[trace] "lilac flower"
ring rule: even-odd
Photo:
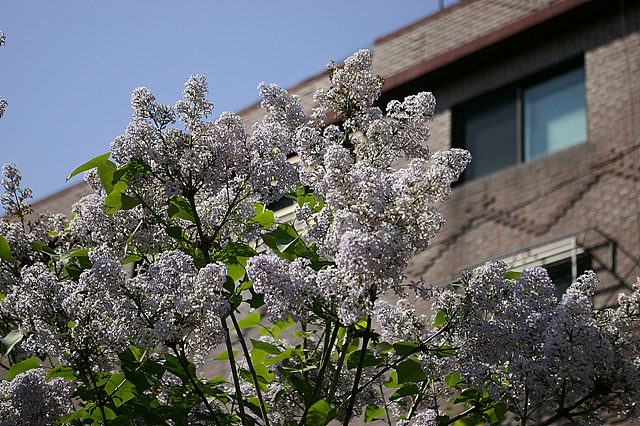
[[[16,284],[1,305],[3,311],[19,319],[19,328],[24,334],[31,333],[23,343],[26,350],[46,353],[51,356],[59,357],[72,364],[89,360],[92,364],[108,369],[117,358],[117,353],[125,349],[129,345],[125,338],[128,331],[128,314],[131,309],[128,302],[121,294],[120,287],[124,281],[124,272],[119,262],[107,258],[92,256],[93,268],[84,271],[77,281],[61,281],[41,262],[23,269],[20,282]]]
[[[307,117],[304,113],[298,97],[289,94],[286,90],[275,84],[266,85],[263,81],[258,87],[260,95],[263,99],[261,103],[261,107],[272,116],[268,120],[274,122],[278,122],[283,124],[290,129],[294,129],[300,126],[307,121]]]
[[[193,74],[185,84],[185,88],[183,91],[183,100],[178,101],[175,105],[175,109],[181,121],[185,122],[189,127],[189,123],[197,123],[200,117],[206,117],[211,114],[214,106],[212,102],[205,98],[208,92],[208,88],[205,76]],[[190,130],[194,130],[192,127]]]
[[[5,99],[1,97],[0,98],[0,118],[4,115],[6,108],[8,105],[8,101]]]
[[[32,191],[28,188],[20,188],[21,176],[16,163],[5,163],[2,168],[2,179],[0,183],[4,188],[4,194],[0,197],[0,201],[7,215],[12,216],[17,216],[22,218],[32,212],[30,205],[26,200],[32,197]]]
[[[130,298],[135,301],[137,307],[130,315],[137,344],[143,347],[152,347],[158,344],[184,344],[197,363],[203,362],[203,357],[221,342],[224,337],[220,319],[229,308],[229,303],[220,296],[226,279],[227,270],[225,265],[220,263],[212,263],[197,271],[191,257],[179,251],[169,251],[162,254],[149,268],[148,272],[140,274],[125,283]]]
[[[74,388],[73,384],[59,377],[46,381],[47,373],[43,368],[36,368],[17,375],[10,381],[1,381],[0,386],[0,424],[8,426],[20,426],[24,425],[39,426],[48,426],[53,424],[59,419],[73,411],[73,406],[70,399]]]
[[[256,292],[264,295],[264,299],[267,306],[269,318],[271,322],[287,321],[290,315],[295,322],[306,320],[313,302],[313,298],[318,295],[318,289],[315,280],[316,275],[307,259],[299,258],[289,262],[273,254],[261,255],[251,258],[247,266],[247,274],[253,282],[253,287]]]

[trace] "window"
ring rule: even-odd
[[[581,275],[586,271],[592,269],[592,258],[591,253],[579,244],[576,236],[570,236],[545,243],[531,246],[518,251],[502,258],[512,271],[521,271],[527,268],[541,266],[545,268],[556,287],[556,296],[561,297],[569,286]]]
[[[556,287],[556,297],[561,298],[571,284],[577,281],[575,280],[586,271],[592,269],[592,261],[590,253],[586,252],[576,257],[575,266],[571,258],[566,259],[544,266],[547,270],[552,281]]]
[[[527,161],[587,141],[587,132],[584,78],[584,68],[579,68],[525,89],[523,93],[524,133],[524,160]]]
[[[586,141],[587,135],[584,77],[584,68],[580,67],[557,74],[547,79],[535,81],[531,84],[515,86],[476,101],[454,108],[454,131],[455,145],[469,150],[474,159],[463,174],[463,179],[467,180],[483,176],[518,163],[534,159]]]

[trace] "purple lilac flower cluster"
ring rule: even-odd
[[[555,288],[544,268],[525,269],[517,278],[507,278],[507,265],[502,262],[494,261],[474,270],[463,287],[464,292],[445,291],[437,299],[433,308],[443,310],[456,319],[450,324],[456,353],[457,368],[463,379],[476,388],[488,391],[493,398],[510,401],[521,414],[537,404],[555,410],[564,407],[579,408],[584,401],[610,402],[611,394],[619,396],[620,412],[637,415],[638,405],[640,366],[637,350],[637,333],[628,333],[630,323],[638,321],[638,287],[630,296],[622,294],[617,308],[599,312],[594,309],[592,300],[598,280],[593,271],[588,271],[572,284],[559,301],[554,294]],[[596,415],[591,421],[598,422]]]
[[[130,186],[130,191],[156,209],[166,208],[167,200],[175,196],[194,201],[198,205],[204,234],[216,236],[222,243],[233,234],[248,240],[256,236],[249,230],[245,230],[242,225],[253,216],[253,204],[259,202],[268,204],[277,200],[296,183],[297,173],[293,165],[286,160],[292,149],[290,131],[299,124],[303,116],[299,104],[297,111],[282,109],[287,102],[296,106],[295,100],[274,87],[261,85],[260,92],[264,98],[263,106],[270,116],[256,125],[252,136],[247,135],[241,116],[224,112],[215,122],[207,119],[212,112],[213,104],[205,98],[208,91],[205,76],[193,75],[185,84],[183,98],[173,106],[157,103],[151,91],[143,87],[136,89],[132,96],[133,119],[125,133],[111,144],[112,155],[119,168],[134,158],[151,167],[151,173],[139,175]]]
[[[0,97],[0,119],[4,114],[8,103],[4,98]],[[6,38],[5,34],[1,31],[0,32],[0,47],[4,45],[5,43]]]
[[[371,72],[371,52],[363,49],[346,60],[343,65],[330,64],[331,88],[318,91],[314,97],[317,105],[313,119],[302,121],[297,100],[292,97],[271,95],[278,111],[293,111],[287,114],[273,114],[271,118],[296,117],[286,122],[296,126],[294,142],[301,164],[300,178],[324,204],[320,211],[311,212],[302,207],[300,217],[305,217],[307,229],[306,238],[318,247],[323,256],[334,264],[318,272],[307,266],[306,276],[315,277],[318,295],[325,297],[336,311],[342,324],[353,324],[372,312],[374,300],[399,286],[404,278],[403,271],[412,255],[418,250],[424,249],[441,228],[444,220],[435,206],[450,197],[450,184],[457,179],[471,158],[467,151],[454,149],[431,156],[425,144],[429,136],[428,122],[434,117],[435,99],[431,93],[421,93],[390,104],[386,116],[372,103],[379,97],[383,80]],[[253,279],[277,267],[268,259],[254,260],[248,272]],[[289,292],[265,284],[260,289],[269,295],[294,294],[293,286]],[[407,166],[398,170],[392,169],[390,164],[403,155],[411,160]],[[344,121],[341,127],[323,121],[330,110]],[[279,305],[288,304],[290,311],[281,312],[284,316],[295,311],[293,298],[285,298]],[[294,278],[277,282],[295,283]],[[277,90],[269,85],[270,93]]]
[[[21,426],[25,425],[38,426],[50,426],[58,420],[73,411],[71,397],[74,387],[72,383],[61,378],[54,378],[48,381],[46,370],[38,367],[19,374],[10,381],[0,381],[0,424],[7,426]]]
[[[137,347],[152,348],[159,344],[168,345],[183,344],[196,363],[202,363],[205,356],[223,340],[224,334],[221,324],[221,318],[229,308],[229,303],[221,298],[221,290],[226,280],[227,270],[226,265],[219,263],[211,263],[197,271],[191,257],[180,251],[169,251],[164,253],[150,265],[148,271],[126,281],[124,285],[128,296],[136,302],[129,316]]]
[[[14,286],[2,304],[3,312],[19,320],[19,328],[27,337],[22,346],[30,351],[64,359],[70,363],[76,363],[80,357],[89,358],[92,364],[109,369],[117,359],[117,354],[128,346],[124,337],[129,333],[128,313],[131,309],[128,302],[121,294],[120,287],[124,281],[124,272],[119,262],[101,257],[93,258],[93,267],[84,271],[78,280],[62,281],[44,264],[39,262],[22,270],[20,282]]]

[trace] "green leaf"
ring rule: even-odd
[[[8,371],[5,379],[9,381],[19,374],[20,374],[32,369],[41,368],[37,361],[36,357],[32,357],[10,367]]]
[[[66,424],[71,423],[72,420],[78,419],[82,419],[88,416],[90,414],[83,408],[81,408],[63,417],[59,420],[60,424]]]
[[[0,259],[1,259],[9,263],[14,264],[14,260],[12,256],[11,250],[7,241],[4,236],[0,235]]]
[[[128,188],[128,182],[135,178],[136,175],[147,174],[151,172],[151,167],[146,164],[140,159],[132,158],[126,165],[121,168],[116,170],[110,165],[103,166],[102,169],[98,166],[98,174],[102,181],[107,193],[105,204],[106,210],[108,214],[112,214],[120,210],[128,210],[142,203],[141,201],[123,193],[123,191]]]
[[[229,359],[229,355],[228,351],[223,351],[221,354],[214,358],[214,360],[225,360]],[[233,351],[233,355],[235,359],[235,356],[240,352],[238,351]]]
[[[139,256],[134,254],[131,254],[121,261],[121,264],[124,265],[135,262],[139,261],[143,258]]]
[[[98,156],[90,160],[77,168],[69,175],[66,178],[67,181],[78,174],[92,169],[97,167],[106,165],[111,154],[110,152],[105,154]]]
[[[371,349],[367,349],[365,352],[363,367],[369,367],[377,365],[385,361],[381,358],[376,358]],[[361,356],[362,350],[357,350],[349,354],[347,360],[347,365],[349,369],[355,368],[359,365]]]
[[[287,235],[282,238],[276,242],[276,246],[280,252],[286,252],[292,244],[296,243],[299,239],[298,237],[293,237],[289,235]]]
[[[215,377],[207,381],[207,385],[210,386],[216,386],[222,384],[228,383],[228,381],[224,379],[220,376],[215,376]]]
[[[46,245],[45,244],[39,241],[34,241],[30,243],[30,244],[34,251],[39,252],[43,251],[42,250],[42,247]]]
[[[521,274],[520,272],[512,271],[507,271],[505,275],[505,279],[518,280]]]
[[[421,367],[420,361],[414,358],[409,358],[398,365],[396,369],[398,376],[398,383],[403,384],[403,383],[418,382],[424,380],[426,377]]]
[[[174,405],[180,408],[187,409],[199,404],[202,401],[189,388],[182,386],[170,386],[167,390],[173,404]]]
[[[24,336],[22,332],[18,330],[15,330],[10,332],[4,337],[0,343],[0,356],[6,357],[11,351],[15,346],[17,344],[22,340]]]
[[[337,416],[337,410],[332,408],[326,401],[321,399],[312,405],[309,409],[307,416],[307,422],[308,426],[322,426],[326,425]]]
[[[274,374],[270,373],[266,367],[262,364],[254,364],[253,366],[258,381],[257,385],[264,391],[266,391],[268,383],[274,379]],[[253,384],[253,378],[249,369],[240,369],[239,374],[248,382]]]
[[[266,342],[264,342],[257,340],[251,339],[252,345],[254,349],[262,350],[263,351],[269,354],[280,354],[282,351],[276,346]]]
[[[254,292],[251,288],[251,292],[252,296],[251,299],[248,300],[249,306],[254,310],[259,308],[265,304],[264,300],[264,296],[263,294]],[[260,330],[259,333],[264,335]]]
[[[498,402],[495,406],[484,411],[484,415],[483,416],[491,425],[495,424],[499,424],[504,418],[507,411],[508,411],[506,405]]]
[[[420,393],[420,390],[418,386],[414,384],[408,384],[410,385],[403,386],[391,395],[390,400],[393,400],[401,398],[406,396],[413,395]]]
[[[433,326],[438,326],[443,325],[447,323],[447,321],[445,317],[446,314],[444,310],[439,310],[433,323]]]
[[[389,380],[384,383],[384,386],[391,389],[399,388],[403,385],[398,384],[398,375],[396,371],[392,371],[389,376]]]
[[[276,224],[273,211],[269,210],[264,211],[264,205],[259,204],[263,210],[258,213],[258,208],[255,215],[252,220],[260,225],[261,230],[268,228]]]
[[[60,257],[60,255],[54,251],[54,250],[49,247],[45,245],[43,245],[42,249],[41,247],[41,252],[46,254],[56,261],[59,261]]]
[[[260,364],[264,363],[269,354],[266,352],[262,350],[254,348],[252,348],[251,351],[251,359],[254,365],[255,364]]]
[[[227,253],[232,256],[239,257],[252,257],[258,254],[253,248],[245,244],[234,242],[229,242],[226,249]]]
[[[306,193],[303,195],[299,195],[296,199],[297,203],[301,208],[306,203],[308,203],[309,207],[312,211],[318,212],[324,207],[324,203],[311,193]]]
[[[109,426],[137,426],[135,422],[126,415],[119,415],[113,419],[109,422]]]
[[[293,350],[290,347],[279,354],[269,359],[264,362],[264,365],[272,365],[284,359],[291,359]]]
[[[59,260],[63,262],[68,260],[72,258],[81,257],[86,257],[88,258],[89,249],[87,248],[88,249],[70,250],[65,252],[61,254]]]
[[[139,348],[133,345],[130,345],[129,348],[130,353],[132,354],[137,362],[142,362],[143,358],[147,354],[147,350],[145,349]]]
[[[400,342],[392,344],[395,351],[398,356],[406,356],[416,352],[418,350],[418,346],[415,344],[408,342]]]
[[[450,346],[446,345],[442,345],[434,350],[438,358],[442,358],[451,356],[455,356],[456,352],[455,349]]]
[[[385,412],[385,408],[383,407],[379,407],[375,405],[371,404],[368,404],[365,410],[365,424],[366,424],[372,421],[380,416]]]
[[[248,398],[245,403],[246,407],[249,408],[259,419],[262,415],[262,413],[260,407],[260,403],[258,399],[256,398]]]
[[[141,363],[142,356],[137,348],[130,346],[130,348],[118,355],[122,363],[121,369],[125,376],[136,388],[139,394],[148,389],[160,385],[160,380],[166,371],[165,367],[153,361],[147,360]]]
[[[60,377],[72,381],[77,380],[78,378],[75,372],[74,368],[67,366],[60,366],[62,367],[57,367],[50,369],[47,373],[47,380],[54,378]]]
[[[225,263],[227,267],[227,272],[228,276],[232,279],[232,283],[238,280],[243,277],[246,273],[246,271],[244,267],[238,263],[236,262],[225,262]],[[234,290],[230,290],[231,292]]]
[[[471,388],[465,390],[458,395],[453,402],[454,403],[465,402],[474,402],[478,400],[478,393],[475,389]]]
[[[99,165],[97,168],[97,173],[107,193],[107,195],[111,193],[113,189],[114,183],[114,174],[117,170],[116,164],[110,161],[106,161],[103,165]]]
[[[168,214],[170,218],[181,218],[195,223],[195,216],[192,208],[188,201],[178,196],[174,196],[170,201],[170,204],[167,210],[167,214]]]
[[[461,384],[465,384],[465,381],[460,378],[460,374],[459,372],[455,372],[445,376],[445,381],[447,385],[447,387],[452,387]]]
[[[183,231],[181,227],[175,226],[173,227],[168,227],[164,230],[169,236],[179,241],[187,241],[186,236]]]
[[[278,367],[280,372],[285,372],[284,376],[288,376],[288,380],[292,387],[302,396],[303,396],[305,401],[309,401],[314,389],[312,385],[306,381],[301,380],[298,376],[286,373],[287,370],[282,367]],[[296,369],[289,369],[296,371],[300,371]]]
[[[253,287],[253,283],[251,281],[245,280],[235,289],[235,292],[239,294],[240,293],[245,290],[249,289]]]
[[[126,380],[125,376],[118,374],[113,374],[109,379],[105,386],[105,390],[111,397],[117,408],[134,397],[135,395],[133,391],[135,386],[130,382]]]
[[[286,224],[279,224],[275,230],[262,234],[262,239],[266,245],[282,258],[290,260],[300,257],[306,258],[315,262],[319,261],[319,257],[315,251],[316,248],[310,249],[304,244],[297,231],[293,226]]]
[[[185,380],[188,380],[188,377],[184,370],[184,369],[178,358],[170,354],[165,352],[164,354],[165,362],[163,365],[168,371]],[[191,377],[197,377],[195,366],[192,362],[188,363],[187,368]]]
[[[120,210],[129,210],[142,203],[141,201],[134,198],[121,192],[128,187],[126,186],[121,189],[114,185],[114,191],[106,197],[104,205],[108,214],[112,214]]]
[[[238,322],[238,327],[241,329],[252,327],[253,327],[259,324],[261,317],[260,313],[256,312],[254,312]]]

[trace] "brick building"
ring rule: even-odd
[[[640,277],[640,171],[640,2],[625,0],[464,0],[374,42],[374,71],[387,79],[380,105],[425,90],[434,92],[438,101],[430,145],[433,152],[453,146],[470,148],[475,160],[455,189],[452,198],[440,209],[448,221],[429,249],[415,257],[407,273],[412,277],[422,276],[431,283],[449,283],[464,268],[470,268],[495,258],[506,260],[514,270],[531,265],[546,265],[559,285],[567,284],[584,269],[594,269],[603,281],[596,302],[599,306],[613,302],[615,293]],[[87,191],[83,183],[33,206],[39,210],[69,211],[69,200]],[[314,90],[329,83],[325,72],[290,89],[310,111]],[[257,104],[241,112],[248,124],[260,120],[262,111]]]

